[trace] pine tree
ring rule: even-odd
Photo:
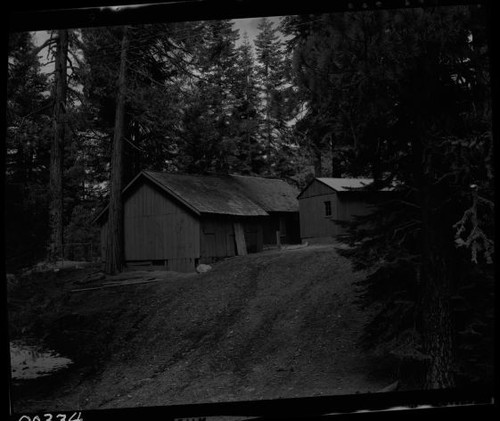
[[[6,114],[5,169],[5,217],[7,222],[5,226],[5,252],[6,264],[9,269],[27,266],[44,257],[48,238],[48,208],[47,195],[48,175],[46,170],[49,164],[49,147],[52,134],[51,115],[51,101],[47,94],[49,87],[47,76],[42,73],[37,56],[38,52],[30,33],[12,33],[9,37]]]
[[[231,124],[234,129],[233,138],[237,148],[236,165],[233,166],[233,170],[241,174],[259,174],[265,170],[265,163],[262,157],[264,153],[263,149],[259,140],[259,120],[258,116],[259,102],[254,59],[252,47],[246,33],[244,33],[243,42],[237,50],[236,67],[236,75],[232,89],[235,99],[234,106],[231,117]]]
[[[32,218],[45,229],[31,227],[34,239],[25,242],[35,250],[32,255],[39,259],[45,258],[47,250],[50,258],[54,258],[64,252],[63,244],[73,242],[71,235],[61,228],[68,224],[74,207],[79,204],[81,193],[79,188],[84,182],[84,174],[79,170],[78,155],[79,131],[86,125],[80,123],[78,76],[78,31],[65,31],[52,32],[46,41],[35,47],[29,33],[13,34],[11,38],[12,53],[8,91],[10,107],[8,118],[13,120],[8,123],[15,135],[9,138],[16,143],[25,129],[29,129],[26,139],[17,146],[9,145],[9,149],[16,150],[19,158],[23,155],[24,167],[21,173],[18,159],[12,160],[12,181],[23,185],[25,202],[37,218]],[[55,60],[54,72],[41,74],[41,60]],[[53,198],[47,196],[47,188],[50,184]],[[52,227],[47,215],[49,209],[52,213]],[[51,229],[52,238],[46,237],[47,228]],[[24,228],[19,228],[20,237],[22,232]]]
[[[110,187],[110,198],[107,225],[107,235],[105,271],[110,274],[114,274],[121,271],[124,264],[123,221],[123,206],[122,197],[123,175],[123,149],[124,121],[126,94],[127,68],[127,56],[129,47],[128,32],[128,28],[124,26],[122,37],[120,61],[120,66],[117,83],[117,88],[118,92],[116,102],[115,123],[112,149]]]
[[[232,21],[222,20],[203,22],[203,41],[195,51],[197,72],[201,75],[194,82],[189,95],[188,103],[184,114],[182,135],[185,141],[184,152],[186,161],[184,165],[187,172],[196,173],[229,173],[235,165],[238,152],[231,123],[231,116],[233,112],[236,100],[232,91],[236,78],[236,62],[237,54],[235,44],[239,32],[233,29]]]
[[[64,242],[63,225],[63,153],[67,134],[67,80],[68,76],[67,72],[68,54],[68,29],[58,30],[56,43],[55,64],[54,93],[54,137],[51,145],[50,176],[49,190],[50,198],[50,222],[51,236],[49,248],[49,258],[54,259],[62,256],[64,252],[63,247]]]
[[[283,46],[277,29],[272,21],[263,17],[258,26],[259,32],[255,40],[255,44],[257,67],[257,77],[261,102],[260,112],[261,116],[261,136],[268,167],[268,171],[273,172],[280,153],[282,138],[288,121],[290,117],[287,108],[284,92],[287,83],[285,67],[286,63]]]
[[[287,44],[293,56],[294,79],[299,89],[299,95],[305,106],[302,117],[296,128],[302,135],[302,146],[312,154],[316,175],[330,175],[334,177],[356,173],[360,174],[368,168],[354,168],[352,158],[362,154],[360,138],[367,124],[378,125],[365,132],[372,132],[386,126],[380,110],[388,108],[392,103],[391,98],[385,95],[384,88],[379,88],[377,75],[370,73],[370,67],[367,63],[376,58],[384,47],[378,34],[377,21],[373,19],[374,14],[365,12],[312,16],[303,16],[289,17],[283,22],[283,30],[289,37]],[[376,166],[380,160],[370,151],[370,166]],[[325,166],[325,159],[329,155],[331,161]],[[371,115],[376,115],[376,119],[371,119]],[[360,76],[369,74],[370,78]]]
[[[438,9],[374,12],[328,16],[310,20],[307,30],[300,28],[293,43],[296,53],[296,66],[309,107],[305,126],[318,122],[352,149],[345,162],[345,172],[357,175],[371,175],[375,180],[375,188],[397,185],[396,191],[386,203],[378,203],[378,210],[354,223],[346,239],[351,248],[343,253],[351,258],[357,268],[367,270],[369,275],[362,284],[364,304],[378,303],[380,311],[365,330],[369,345],[396,358],[404,369],[412,366],[421,375],[420,384],[428,388],[452,387],[456,384],[459,371],[464,369],[463,351],[471,342],[462,342],[461,326],[470,326],[471,320],[481,320],[483,332],[488,332],[488,310],[475,309],[460,313],[461,322],[457,320],[457,302],[464,304],[467,300],[459,291],[467,284],[477,291],[483,288],[475,302],[487,303],[491,284],[492,238],[492,171],[490,165],[478,167],[475,162],[491,162],[491,135],[487,112],[477,113],[477,109],[488,110],[488,99],[483,86],[488,83],[485,74],[484,54],[480,60],[475,54],[485,46],[474,46],[470,33],[479,21],[471,18],[477,11],[473,8],[443,8]],[[473,262],[464,258],[465,248],[470,248]],[[476,349],[484,355],[486,341]],[[485,40],[480,31],[476,38]]]

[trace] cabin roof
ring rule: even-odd
[[[316,181],[320,182],[333,190],[338,193],[349,192],[364,191],[363,189],[375,181],[371,178],[331,178],[319,177],[313,179],[300,193],[298,198]],[[386,187],[375,191],[389,191],[393,188]]]
[[[242,187],[247,195],[255,202],[268,212],[298,212],[299,208],[298,203],[296,198],[299,192],[298,189],[285,181],[280,179],[249,176],[232,175],[233,180]]]
[[[325,184],[336,191],[339,192],[351,191],[351,189],[357,189],[362,188],[372,183],[373,183],[373,179],[367,178],[315,178],[319,181]]]
[[[231,176],[218,176],[186,175],[162,173],[158,172],[145,171],[144,174],[153,180],[168,193],[172,194],[188,206],[192,208],[199,213],[207,213],[242,216],[264,216],[269,214],[265,210],[251,199],[240,187]]]
[[[299,191],[294,187],[282,180],[260,177],[229,175],[218,176],[171,174],[162,172],[142,171],[123,189],[124,193],[136,185],[139,179],[145,178],[149,180],[166,193],[174,197],[197,214],[215,214],[239,216],[266,216],[271,212],[298,212],[298,203],[296,198]],[[96,216],[95,221],[100,221],[107,211],[107,207]]]

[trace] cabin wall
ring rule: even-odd
[[[340,227],[332,221],[337,218],[338,213],[337,194],[330,189],[328,194],[305,196],[303,194],[299,200],[300,224],[300,234],[303,242],[313,238],[317,238],[330,237],[338,235],[340,231]],[[325,216],[325,207],[324,202],[331,202],[331,216]]]
[[[342,192],[338,193],[316,181],[311,184],[308,189],[304,191],[299,199],[301,239],[305,241],[317,238],[335,237],[346,230],[332,220],[352,221],[355,215],[365,215],[373,211],[372,207],[368,204],[368,198],[374,198],[364,193],[350,192]],[[331,204],[331,216],[326,216],[325,211],[325,204],[328,200]]]
[[[205,217],[201,220],[200,229],[200,245],[201,263],[212,263],[212,261],[222,258],[236,255],[235,240],[234,231],[232,221],[221,218]]]
[[[355,215],[360,216],[368,214],[374,210],[371,207],[367,202],[362,200],[362,198],[354,196],[350,193],[338,195],[338,217],[340,220],[344,220],[348,221],[353,220]]]
[[[250,218],[239,218],[209,215],[202,218],[200,226],[200,263],[210,263],[226,257],[231,257],[236,255],[236,249],[234,227],[235,222],[243,224],[244,235],[248,253],[262,251],[263,247],[263,221],[260,217]]]
[[[143,183],[129,195],[124,204],[124,228],[125,260],[129,262],[136,261],[157,261],[164,264],[168,270],[185,271],[193,270],[200,256],[199,222],[196,216],[174,200],[168,198],[155,187],[147,183]]]

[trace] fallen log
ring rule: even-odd
[[[118,281],[103,284],[99,286],[87,288],[75,289],[74,289],[69,292],[80,292],[109,288],[124,286],[129,285],[136,285],[157,282],[162,280],[160,279],[147,279],[149,280],[135,281],[128,282],[126,281],[122,281],[118,282]]]

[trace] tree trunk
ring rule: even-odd
[[[63,206],[62,173],[63,149],[64,146],[66,127],[67,73],[68,39],[68,30],[59,30],[58,34],[55,64],[55,78],[53,122],[54,128],[54,135],[51,146],[50,159],[49,191],[50,205],[50,230],[49,259],[54,260],[61,256],[63,252]]]
[[[336,178],[341,178],[342,174],[340,166],[340,161],[339,154],[336,150],[336,145],[332,135],[331,138],[330,144],[331,150],[331,177]]]
[[[126,67],[128,43],[127,27],[124,27],[121,48],[120,68],[117,86],[118,90],[116,104],[115,123],[112,152],[111,163],[110,198],[108,214],[108,226],[106,250],[105,272],[109,274],[115,274],[121,272],[124,264],[123,237],[123,212],[122,193],[123,171],[123,140],[124,122],[126,79]]]
[[[445,264],[439,257],[428,262],[428,269],[424,273],[423,320],[423,335],[424,353],[430,357],[428,362],[424,388],[428,389],[449,388],[455,386],[454,377],[453,342],[452,337],[453,333],[450,303],[450,291]]]
[[[319,148],[315,148],[314,153],[314,173],[315,177],[322,177],[322,154],[320,149]]]
[[[270,115],[270,99],[269,88],[266,89],[268,89],[266,99],[266,117],[265,115],[266,123],[266,149],[267,161],[269,165],[273,165],[272,164],[271,158],[273,154],[272,147],[272,129]]]
[[[422,281],[422,324],[424,352],[429,358],[426,369],[424,387],[427,389],[450,388],[455,386],[454,373],[453,330],[451,304],[451,278],[450,264],[446,251],[446,241],[442,240],[442,227],[438,226],[438,222],[433,220],[429,190],[424,189],[424,197],[422,210],[423,248]]]

